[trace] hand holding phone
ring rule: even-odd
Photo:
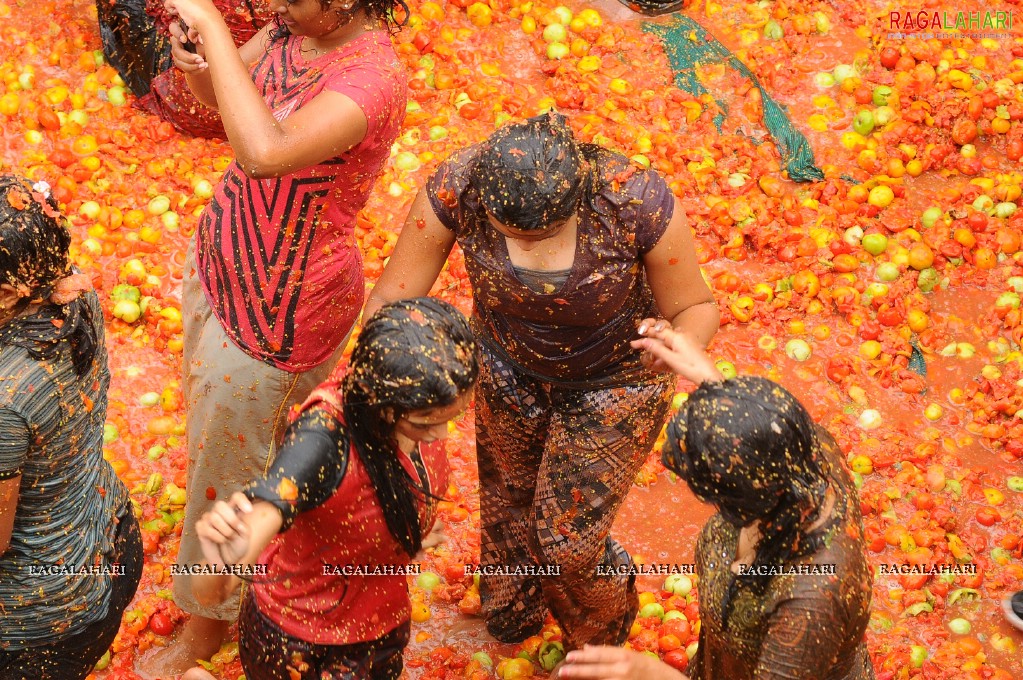
[[[179,28],[181,29],[183,37],[182,40],[182,47],[187,51],[193,54],[197,54],[197,48],[196,44],[188,39],[189,27],[182,19],[179,19]]]

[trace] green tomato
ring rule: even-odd
[[[658,603],[654,602],[646,605],[639,611],[639,616],[644,618],[651,617],[656,617],[663,620],[665,614],[663,606]]]
[[[137,303],[141,300],[141,291],[135,286],[124,284],[118,284],[111,290],[111,298],[115,301],[126,300]]]
[[[925,228],[929,228],[933,227],[937,220],[941,218],[944,212],[938,207],[933,206],[928,208],[922,213],[921,220],[922,224]]]
[[[872,95],[872,100],[874,105],[879,107],[888,105],[889,97],[893,94],[893,90],[890,86],[881,85],[874,88]]]
[[[809,358],[812,352],[810,346],[806,341],[797,338],[790,340],[786,343],[784,351],[788,357],[796,361],[802,362]]]
[[[416,579],[417,585],[425,591],[430,592],[440,583],[440,579],[439,575],[431,571],[426,571],[419,574]]]
[[[1007,483],[1008,488],[1014,492],[1023,493],[1023,476],[1012,476],[1008,478]]]
[[[545,28],[542,34],[544,41],[548,43],[564,43],[568,36],[567,30],[563,24],[557,23],[552,23]]]
[[[855,67],[848,64],[838,64],[833,70],[833,74],[837,83],[841,84],[844,80],[857,75]]]
[[[111,661],[111,654],[109,648],[94,666],[94,671],[101,671],[106,669],[109,665]]]
[[[869,254],[876,256],[882,254],[887,249],[888,241],[887,237],[882,234],[876,233],[872,233],[864,236],[861,241],[862,246]]]
[[[948,627],[951,632],[958,635],[966,635],[970,633],[972,629],[971,623],[966,618],[957,618],[948,622]]]
[[[870,134],[873,131],[875,124],[874,116],[869,110],[863,110],[858,112],[853,121],[853,129],[861,135],[866,136]]]
[[[884,126],[896,119],[897,115],[893,108],[886,106],[881,106],[874,111],[873,113],[875,121],[878,126]]]
[[[829,72],[818,72],[813,79],[818,88],[828,88],[833,87],[836,83],[834,76]]]
[[[117,426],[111,423],[104,423],[103,440],[105,445],[108,445],[118,440],[119,436],[119,432]]]
[[[480,651],[473,654],[471,658],[479,663],[483,667],[489,670],[493,668],[493,662],[491,657],[487,653]]]
[[[994,210],[994,203],[993,199],[986,195],[982,194],[975,199],[972,205],[973,208],[978,211],[988,213]]]
[[[693,585],[691,578],[682,574],[672,574],[667,577],[663,585],[663,590],[672,592],[674,595],[687,596],[692,589]]]
[[[918,668],[922,667],[924,661],[928,658],[927,648],[919,645],[913,645],[911,648],[910,659],[914,668]]]
[[[937,286],[940,281],[940,276],[936,269],[930,267],[920,271],[918,277],[917,284],[919,289],[923,292],[930,292]]]
[[[115,86],[107,89],[107,99],[109,103],[115,106],[124,106],[127,100],[124,88],[119,86]]]
[[[725,360],[720,360],[715,363],[716,367],[725,379],[730,379],[736,377],[737,371],[733,363]]]
[[[894,281],[899,278],[900,275],[899,266],[891,262],[883,262],[876,267],[875,274],[881,281],[888,282]]]
[[[784,35],[784,30],[780,24],[773,20],[769,20],[765,26],[763,33],[766,38],[770,40],[780,40]]]
[[[549,60],[560,60],[566,57],[570,54],[570,49],[568,45],[563,42],[554,41],[547,46],[546,54]]]
[[[555,641],[544,641],[541,645],[538,651],[538,659],[541,666],[544,670],[549,671],[553,670],[559,663],[565,659],[566,653],[562,643]]]
[[[1001,219],[1005,219],[1013,215],[1017,209],[1017,204],[1013,202],[1000,202],[994,206],[994,212],[995,216]]]

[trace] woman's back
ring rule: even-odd
[[[697,547],[697,572],[699,576],[702,624],[700,646],[691,677],[697,679],[734,680],[773,678],[814,678],[832,680],[866,680],[874,676],[863,638],[869,619],[872,574],[863,548],[862,523],[857,496],[836,444],[825,430],[817,428],[824,455],[834,471],[836,497],[830,523],[821,528],[828,533],[822,548],[810,556],[790,560],[780,567],[795,573],[774,576],[761,598],[739,584],[726,627],[722,627],[723,602],[734,575],[731,569],[739,539],[739,529],[716,514],[702,530]]]
[[[0,559],[0,648],[23,648],[46,642],[57,632],[67,635],[105,617],[111,581],[108,556],[112,553],[116,511],[128,502],[127,490],[103,457],[103,426],[106,418],[107,392],[110,377],[103,340],[103,317],[96,293],[85,294],[97,333],[95,360],[82,377],[76,374],[69,348],[60,350],[51,361],[37,361],[22,347],[6,344],[0,350],[0,470],[21,469],[21,483],[10,546]],[[68,575],[67,570],[98,568],[99,574]],[[37,314],[54,315],[54,307],[44,307]]]

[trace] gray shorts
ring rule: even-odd
[[[177,560],[178,565],[187,566],[204,562],[195,527],[197,520],[219,500],[225,500],[266,471],[285,432],[291,406],[302,402],[314,388],[326,379],[342,355],[347,337],[328,360],[306,372],[294,373],[279,369],[252,357],[235,345],[212,312],[197,276],[195,262],[195,239],[189,245],[184,270],[182,300],[184,334],[182,391],[187,409],[186,434],[189,459],[188,464],[184,525]],[[189,575],[175,575],[173,585],[174,599],[178,606],[190,613],[221,620],[234,620],[238,616],[239,600],[237,592],[222,604],[211,607],[202,606],[194,598]]]

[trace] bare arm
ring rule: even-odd
[[[646,274],[660,312],[678,332],[688,335],[705,348],[718,330],[720,318],[713,294],[704,280],[698,264],[692,236],[683,210],[676,198],[672,217],[667,228],[655,247],[646,254],[643,260]]]
[[[21,479],[20,474],[15,477],[0,480],[0,555],[6,552],[9,547],[13,529],[13,525],[16,513]]]
[[[185,74],[186,82],[198,101],[212,110],[219,109],[212,80],[205,57],[205,44],[198,43],[199,33],[193,29],[186,37],[177,22],[171,22],[169,29],[172,36],[171,45],[171,53],[174,65]],[[269,23],[248,41],[238,49],[243,64],[250,65],[255,62],[266,48],[270,34],[274,27],[274,23]],[[196,44],[197,52],[193,54],[184,49],[183,45],[186,40]]]
[[[364,318],[368,318],[385,304],[402,299],[427,295],[436,281],[456,240],[454,232],[444,226],[437,217],[430,202],[427,190],[423,189],[418,194],[405,221],[391,257],[371,293],[364,309]]]
[[[593,646],[587,645],[582,649],[569,652],[563,665],[560,669],[558,678],[576,678],[592,680],[688,680],[688,676],[672,668],[657,658],[634,650],[608,646]]]
[[[252,178],[279,177],[300,168],[307,167],[337,156],[361,142],[368,129],[367,117],[353,99],[336,92],[324,91],[280,122],[276,120],[251,78],[244,56],[249,50],[239,51],[222,16],[208,0],[167,0],[168,11],[179,16],[202,37],[209,74],[221,119],[240,166]],[[367,20],[363,12],[356,15],[355,21]],[[262,31],[253,40],[265,35]]]
[[[252,502],[241,492],[232,495],[229,503],[219,502],[197,522],[196,529],[204,555],[209,565],[234,565],[253,566],[259,556],[279,531],[283,522],[281,512],[270,503],[263,501]],[[240,579],[234,575],[204,574],[195,577],[194,588],[197,600],[207,606],[225,601],[240,583]]]
[[[664,319],[644,319],[638,329],[638,333],[642,338],[631,342],[632,347],[643,350],[661,365],[698,385],[706,381],[714,382],[724,380],[722,375],[695,339],[674,329]]]

